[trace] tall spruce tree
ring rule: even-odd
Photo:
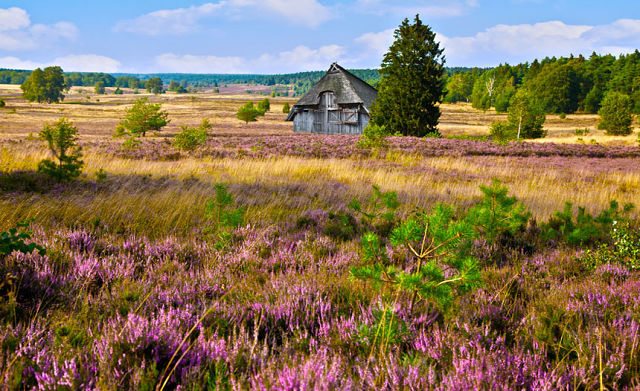
[[[412,25],[406,18],[394,33],[395,40],[384,57],[381,66],[381,79],[378,85],[379,94],[372,108],[372,120],[375,124],[384,126],[392,132],[398,132],[406,136],[416,136],[420,137],[430,134],[439,136],[437,125],[441,113],[437,105],[441,100],[445,83],[443,50],[435,39],[435,34],[428,25],[424,25],[417,14]]]

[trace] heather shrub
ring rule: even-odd
[[[38,171],[43,173],[61,182],[73,180],[79,176],[81,172],[83,164],[81,151],[81,147],[77,145],[77,128],[66,117],[50,124],[46,124],[45,128],[39,133],[40,138],[47,143],[51,153],[57,161],[46,159],[38,163]]]
[[[176,148],[187,151],[191,151],[200,145],[205,143],[209,132],[213,125],[206,119],[203,119],[201,123],[198,127],[181,126],[182,131],[174,137],[173,144]]]

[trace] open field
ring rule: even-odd
[[[499,145],[486,141],[391,138],[389,150],[375,156],[355,146],[357,137],[292,134],[292,125],[283,121],[282,105],[295,99],[271,98],[271,112],[248,126],[235,118],[236,109],[246,101],[263,99],[236,91],[177,95],[95,95],[75,86],[62,104],[30,104],[19,98],[19,87],[2,85],[0,96],[7,104],[0,112],[0,233],[31,217],[34,241],[46,248],[46,254],[14,253],[1,260],[0,279],[0,381],[10,389],[144,389],[158,387],[190,389],[434,389],[636,389],[640,386],[640,274],[630,255],[590,266],[584,259],[586,250],[613,244],[609,230],[605,239],[576,245],[561,239],[545,240],[539,226],[570,201],[597,216],[613,200],[640,205],[640,152],[637,130],[629,137],[610,137],[595,129],[597,118],[592,115],[547,116],[548,137],[535,143]],[[398,194],[395,224],[410,217],[417,208],[431,211],[438,202],[454,205],[459,219],[482,199],[481,185],[487,185],[497,177],[532,214],[529,224],[493,242],[478,236],[469,243],[483,273],[478,287],[455,298],[446,310],[426,298],[415,303],[413,296],[353,278],[352,267],[364,262],[360,241],[367,225],[355,215],[352,233],[334,234],[348,224],[336,217],[351,214],[348,204],[354,198],[365,202],[375,185]],[[85,166],[78,182],[57,184],[36,172],[38,162],[50,155],[36,135],[45,124],[66,115],[79,128]],[[170,113],[171,123],[162,131],[148,137],[138,149],[129,150],[111,136],[126,107],[138,96],[147,96]],[[441,131],[446,137],[487,135],[489,123],[504,116],[460,105],[442,105]],[[225,183],[236,207],[245,208],[245,219],[226,242],[218,237],[204,205],[216,195],[216,184]],[[197,125],[205,117],[214,123],[207,144],[193,152],[177,152],[170,143],[181,125]],[[411,253],[387,243],[389,262],[414,271]],[[624,216],[637,231],[638,208]],[[580,144],[574,129],[587,127],[591,131]]]

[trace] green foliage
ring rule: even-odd
[[[153,77],[153,78],[148,79],[145,84],[145,88],[146,88],[148,92],[155,94],[162,94],[164,91],[163,82],[161,78],[157,77]]]
[[[290,106],[288,102],[285,102],[283,106],[282,112],[285,114],[287,114],[289,113],[291,109],[290,110]]]
[[[580,86],[580,78],[573,64],[563,64],[557,63],[534,77],[528,80],[527,88],[539,103],[543,112],[552,113],[573,113],[579,108]]]
[[[126,110],[125,118],[120,122],[122,134],[128,134],[134,136],[140,136],[144,137],[148,131],[159,131],[170,122],[167,112],[161,110],[161,103],[155,104],[147,103],[147,97],[138,99],[134,102],[133,106]],[[120,131],[116,128],[116,134]]]
[[[517,201],[516,196],[508,197],[509,189],[498,180],[494,179],[491,186],[480,185],[480,189],[483,194],[483,199],[470,210],[467,216],[467,220],[474,228],[476,232],[476,236],[484,238],[491,242],[495,241],[506,233],[514,234],[516,231],[525,227],[531,215],[523,204]]]
[[[600,120],[598,124],[598,128],[606,131],[606,134],[611,135],[629,135],[631,132],[631,126],[633,118],[631,111],[632,103],[628,95],[617,92],[609,92],[604,98],[600,109],[598,113],[600,116]]]
[[[435,34],[429,26],[423,24],[417,14],[412,25],[406,18],[394,33],[395,40],[385,55],[381,65],[381,79],[377,86],[378,96],[371,109],[371,119],[373,123],[404,135],[421,137],[427,134],[439,134],[437,126],[440,115],[438,104],[443,96],[444,82],[444,63],[443,50],[437,42]]]
[[[123,93],[122,89],[119,88],[121,87],[117,87],[114,91],[114,94],[117,95],[123,95]]]
[[[598,242],[606,241],[614,221],[624,221],[624,215],[634,208],[633,204],[626,204],[621,211],[616,201],[611,201],[609,208],[602,211],[598,216],[594,217],[586,211],[585,207],[579,207],[574,221],[573,218],[573,204],[569,202],[565,203],[564,210],[555,212],[548,222],[541,224],[542,234],[543,239],[548,240],[552,240],[565,242],[571,245],[586,245]]]
[[[2,108],[6,106],[6,102],[2,99],[0,99],[0,108]]]
[[[43,71],[39,68],[33,71],[29,77],[21,86],[23,97],[30,102],[35,101],[39,103],[45,102],[50,103],[58,102],[64,99],[64,95],[62,93],[65,88],[65,83],[63,71],[58,65],[51,67],[46,67]]]
[[[181,84],[173,80],[169,83],[168,90],[179,94],[182,93],[186,93],[187,91],[187,89]]]
[[[546,136],[543,127],[546,117],[543,110],[535,103],[530,95],[525,91],[521,89],[513,98],[508,109],[508,118],[509,126],[516,130],[516,139],[523,138],[540,138]]]
[[[268,98],[265,98],[257,104],[257,109],[260,114],[260,115],[264,115],[266,112],[270,111],[270,102]]]
[[[325,234],[331,238],[344,241],[352,240],[359,231],[357,222],[354,216],[348,213],[336,213],[330,212],[328,215],[328,220],[325,229]]]
[[[588,135],[590,132],[589,128],[585,128],[587,127],[583,128],[577,128],[575,131],[575,135],[579,136]]]
[[[34,220],[25,220],[18,223],[16,227],[10,228],[9,231],[0,233],[0,258],[10,254],[15,251],[25,253],[30,253],[37,250],[40,254],[45,254],[45,249],[33,242],[27,243],[31,238],[32,233],[28,229],[30,223]]]
[[[39,133],[39,137],[44,141],[46,141],[51,153],[58,162],[47,159],[39,162],[37,170],[59,181],[67,181],[75,179],[80,175],[83,164],[82,159],[81,148],[77,144],[77,128],[66,118],[62,118],[51,124],[46,124],[43,130]]]
[[[194,150],[196,147],[205,143],[209,132],[213,125],[206,119],[203,119],[201,124],[196,127],[181,126],[182,131],[174,137],[173,144],[177,149],[188,151]]]
[[[595,250],[587,250],[580,259],[589,269],[593,269],[603,264],[617,263],[634,270],[640,269],[640,231],[637,227],[633,227],[627,220],[622,222],[614,221],[612,225],[612,229],[610,234],[611,244],[607,243],[603,243]]]
[[[220,248],[224,247],[231,243],[234,238],[231,230],[239,227],[243,224],[245,216],[245,209],[240,207],[233,208],[234,200],[232,195],[228,193],[226,185],[218,182],[215,186],[216,193],[215,198],[207,200],[205,206],[205,216],[207,224],[202,231],[205,235],[214,238]]]
[[[397,193],[392,191],[386,192],[382,192],[378,186],[372,185],[373,191],[368,200],[364,206],[358,199],[352,199],[348,207],[361,217],[361,223],[365,230],[372,231],[378,234],[385,236],[389,234],[395,223],[395,213],[400,204],[397,198]]]
[[[251,122],[257,121],[257,118],[260,113],[254,106],[253,102],[248,102],[239,108],[237,112],[237,118],[243,121],[247,124]]]
[[[601,102],[604,96],[602,89],[595,85],[586,95],[583,104],[585,112],[594,114],[598,112],[601,106]]]
[[[382,310],[378,309],[373,311],[373,322],[370,324],[361,324],[358,328],[358,339],[360,343],[372,349],[378,347],[383,351],[387,345],[395,345],[402,342],[404,336],[408,335],[409,331],[405,322],[398,318],[395,314],[395,309],[391,306],[387,305]]]
[[[100,81],[99,81],[95,83],[94,88],[94,92],[97,94],[105,94],[105,87],[104,82]]]
[[[517,135],[517,130],[512,127],[508,122],[504,121],[493,121],[490,126],[490,133],[492,140],[499,142],[505,142],[515,140]]]
[[[372,123],[369,123],[363,130],[363,132],[358,141],[357,146],[361,148],[374,150],[385,149],[388,147],[387,137],[391,136],[390,135],[386,127]]]
[[[474,76],[471,72],[460,73],[453,73],[448,79],[446,85],[446,92],[444,102],[450,103],[461,102],[461,101],[468,102],[470,101],[472,95],[474,82]]]
[[[510,86],[508,88],[504,88],[497,96],[494,105],[497,113],[504,113],[508,111],[515,95],[516,95],[516,91],[514,87]]]

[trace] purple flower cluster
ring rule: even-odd
[[[349,278],[349,269],[360,260],[355,244],[337,242],[321,233],[327,217],[322,211],[310,211],[301,223],[278,228],[240,228],[233,233],[239,240],[224,250],[202,238],[167,237],[155,239],[85,230],[35,230],[34,239],[48,249],[46,255],[14,253],[2,261],[0,272],[12,276],[15,307],[2,306],[0,371],[3,383],[38,389],[152,388],[165,379],[170,388],[198,385],[232,389],[317,390],[346,389],[521,389],[525,390],[592,389],[599,385],[599,373],[609,389],[632,389],[640,378],[640,274],[611,264],[590,272],[582,267],[572,251],[560,249],[528,256],[521,255],[485,273],[483,287],[456,303],[451,313],[439,313],[424,303],[409,306],[410,297],[399,296],[392,310],[400,333],[381,350],[365,330],[377,330],[383,292]]]

